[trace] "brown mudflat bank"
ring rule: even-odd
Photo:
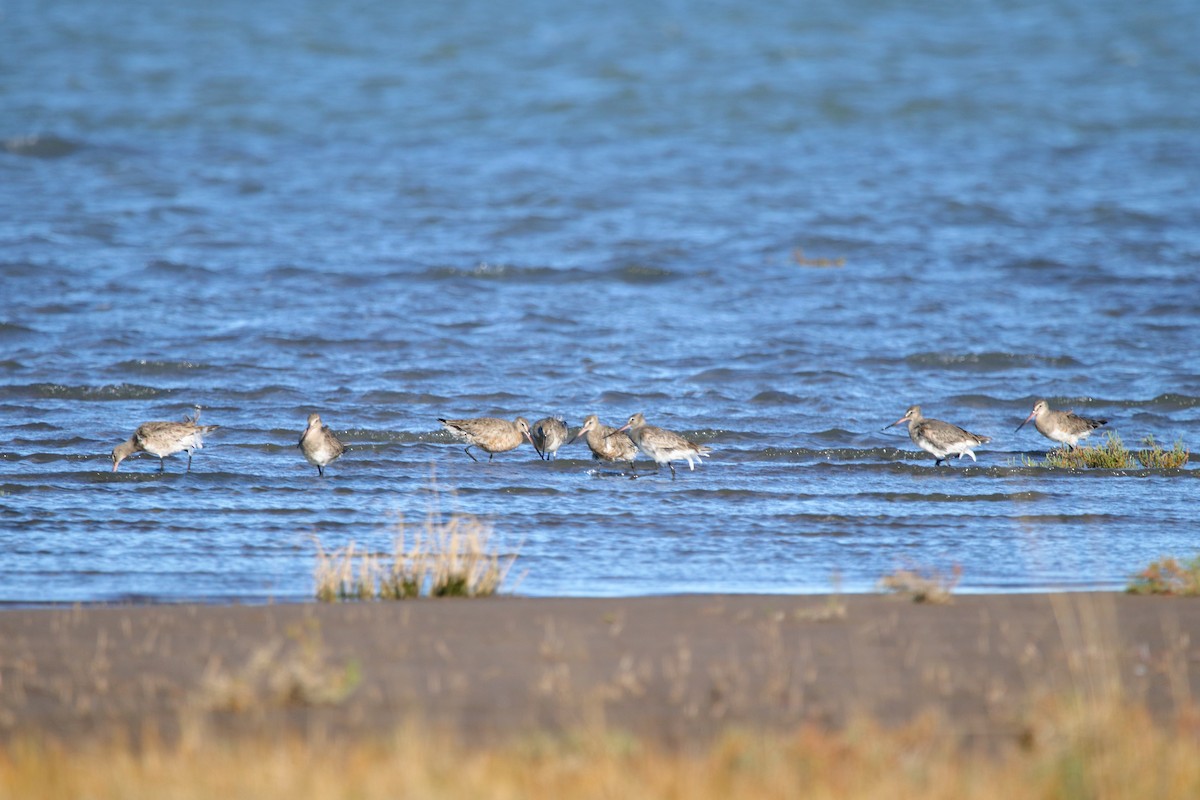
[[[836,727],[861,714],[890,726],[932,711],[967,741],[1017,741],[1042,698],[1113,691],[1165,718],[1187,704],[1200,686],[1200,601],[1101,593],[957,596],[951,605],[922,605],[894,596],[678,596],[610,599],[520,598],[258,606],[140,606],[0,611],[0,740],[45,736],[65,740],[151,734],[169,739],[191,729],[329,737],[384,735],[411,723],[450,731],[470,741],[602,726],[675,745],[701,740],[729,726],[784,729],[806,723]]]

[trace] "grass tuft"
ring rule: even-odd
[[[1154,440],[1154,435],[1149,435],[1143,441],[1144,448],[1138,451],[1136,455],[1137,459],[1144,468],[1157,469],[1178,469],[1187,464],[1191,452],[1186,448],[1181,439],[1177,440],[1171,450],[1166,450]]]
[[[1042,461],[1023,456],[1021,462],[1023,466],[1074,469],[1120,469],[1140,467],[1154,469],[1174,469],[1185,466],[1191,454],[1180,439],[1176,442],[1173,449],[1167,450],[1157,443],[1152,435],[1143,438],[1143,449],[1134,452],[1127,449],[1117,434],[1109,432],[1104,443],[1095,445],[1075,447],[1064,446],[1051,449]]]
[[[483,597],[498,593],[513,565],[515,554],[503,555],[491,546],[491,524],[473,515],[456,513],[442,519],[432,512],[421,528],[411,531],[401,522],[391,555],[356,551],[354,542],[328,553],[318,541],[317,564],[315,570],[316,598],[324,603],[345,600],[400,600],[419,597]]]
[[[961,579],[962,569],[957,564],[953,569],[951,575],[947,576],[935,571],[925,571],[902,569],[880,579],[879,584],[883,590],[910,597],[915,603],[946,604],[952,603],[952,594]]]
[[[196,707],[204,710],[238,712],[274,707],[306,707],[338,704],[350,696],[361,683],[361,668],[357,661],[351,660],[343,664],[334,664],[327,659],[316,621],[306,626],[298,626],[288,631],[287,639],[275,639],[256,648],[241,668],[229,669],[216,657],[209,663],[202,678],[200,688],[193,698]]]
[[[1183,564],[1171,556],[1152,563],[1138,574],[1127,589],[1127,593],[1144,595],[1200,596],[1200,555]]]

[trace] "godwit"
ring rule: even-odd
[[[593,455],[593,459],[612,462],[619,461],[628,461],[632,469],[637,451],[637,446],[628,435],[614,436],[618,429],[600,423],[598,416],[593,414],[586,417],[580,430],[568,444],[583,436]]]
[[[308,416],[307,427],[301,436],[297,445],[301,450],[306,460],[318,468],[319,476],[323,476],[323,467],[338,458],[344,453],[345,447],[331,431],[328,425],[323,425],[319,414],[314,412]]]
[[[610,438],[625,430],[637,447],[659,465],[665,464],[670,467],[673,480],[676,475],[672,460],[687,460],[690,470],[694,470],[693,459],[702,464],[701,457],[710,455],[711,449],[689,441],[677,433],[656,427],[647,425],[643,414],[639,412],[633,415],[625,425],[608,435]]]
[[[991,441],[990,437],[974,434],[952,424],[940,420],[924,418],[918,405],[909,408],[903,417],[882,430],[907,422],[911,439],[919,447],[935,456],[935,466],[939,465],[952,454],[957,454],[961,461],[962,455],[968,455],[976,462],[973,448]]]
[[[539,454],[544,460],[551,460],[552,457],[556,457],[557,450],[566,442],[568,435],[568,428],[560,418],[546,417],[534,423],[531,429],[532,443]]]
[[[529,423],[524,417],[518,417],[512,422],[496,418],[485,417],[456,420],[438,419],[455,438],[468,443],[465,452],[474,461],[478,461],[470,452],[471,448],[476,446],[489,453],[489,461],[493,459],[495,453],[508,451],[517,448],[526,440],[533,444]]]
[[[160,474],[165,470],[165,457],[181,451],[186,451],[188,455],[187,471],[190,472],[193,449],[203,449],[203,436],[221,426],[215,425],[202,425],[196,424],[200,414],[199,407],[193,417],[185,417],[185,422],[152,421],[141,424],[128,440],[114,448],[112,452],[112,472],[117,471],[120,463],[128,457],[138,452],[147,452],[160,458]]]
[[[1077,446],[1079,440],[1087,438],[1097,427],[1107,424],[1108,420],[1097,420],[1079,416],[1072,411],[1051,410],[1044,399],[1038,399],[1030,414],[1015,430],[1018,431],[1033,418],[1037,430],[1044,436],[1056,442]]]

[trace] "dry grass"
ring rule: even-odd
[[[292,800],[495,797],[759,799],[782,798],[894,798],[1000,800],[1016,798],[1176,798],[1200,796],[1200,725],[1196,716],[1184,713],[1167,726],[1156,725],[1139,709],[1119,704],[1093,706],[1064,700],[1034,709],[1022,744],[993,754],[962,750],[937,720],[927,717],[893,731],[862,721],[834,734],[807,727],[788,733],[729,731],[713,744],[691,750],[666,750],[628,737],[600,734],[520,741],[489,749],[469,748],[416,726],[382,740],[305,742],[295,739],[206,739],[173,749],[149,744],[135,750],[114,742],[73,749],[24,743],[0,749],[0,797],[107,800],[285,798]]]
[[[497,594],[508,575],[517,556],[500,554],[491,544],[492,526],[485,520],[470,514],[452,514],[444,518],[431,511],[422,527],[410,531],[401,520],[393,552],[387,555],[357,550],[354,542],[328,553],[318,541],[317,564],[315,570],[316,598],[325,602],[344,600],[395,600],[419,597],[477,597]]]
[[[215,658],[207,665],[200,686],[191,699],[194,710],[240,712],[275,707],[302,707],[340,703],[352,694],[362,680],[358,661],[351,660],[343,664],[334,664],[327,659],[316,621],[308,625],[290,630],[286,639],[275,639],[257,647],[242,666],[231,668]]]
[[[901,569],[880,579],[879,584],[883,590],[910,597],[915,603],[947,604],[952,602],[952,594],[961,579],[962,568],[956,565],[949,576],[930,570]]]
[[[1127,591],[1132,594],[1147,595],[1200,596],[1200,555],[1189,561],[1181,563],[1177,559],[1170,557],[1154,562],[1135,576]]]

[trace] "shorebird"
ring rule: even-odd
[[[598,416],[593,414],[586,417],[580,430],[568,443],[572,443],[582,435],[593,455],[593,459],[612,462],[619,461],[628,461],[632,469],[637,451],[637,446],[628,435],[614,436],[618,429],[600,423]]]
[[[910,437],[917,446],[935,456],[935,467],[947,460],[951,454],[957,454],[961,461],[962,455],[968,455],[976,462],[973,448],[991,441],[990,437],[974,434],[952,424],[940,420],[924,418],[918,405],[909,407],[904,416],[895,422],[887,426],[883,430],[902,423],[907,423]]]
[[[185,422],[152,421],[141,424],[128,440],[114,448],[111,455],[113,472],[117,471],[120,463],[128,457],[138,452],[147,452],[160,458],[160,473],[165,471],[165,457],[181,451],[186,451],[188,455],[187,471],[190,472],[193,449],[202,449],[204,435],[220,427],[216,425],[197,425],[200,412],[198,407],[194,416],[185,416]]]
[[[1085,439],[1098,427],[1107,424],[1107,420],[1092,419],[1079,416],[1072,411],[1051,410],[1044,399],[1038,399],[1034,405],[1030,415],[1015,429],[1018,431],[1033,418],[1037,430],[1044,436],[1054,441],[1076,447],[1080,439]]]
[[[508,451],[519,447],[525,439],[533,444],[529,423],[524,417],[518,417],[512,422],[496,418],[484,417],[458,420],[437,419],[456,438],[469,444],[464,450],[473,461],[478,461],[470,452],[472,447],[478,447],[489,453],[489,462],[493,459],[495,453]]]
[[[689,441],[677,433],[656,427],[647,425],[643,414],[639,412],[633,415],[625,425],[607,436],[612,437],[621,432],[628,431],[629,438],[635,443],[640,450],[655,461],[657,465],[667,464],[670,468],[673,480],[676,476],[672,460],[687,460],[690,470],[694,470],[693,459],[702,464],[701,457],[710,455],[711,449]]]
[[[567,440],[569,431],[565,423],[560,419],[552,417],[546,417],[534,423],[531,429],[532,443],[539,454],[544,460],[551,460],[552,457],[556,458],[557,451]]]
[[[327,465],[341,456],[345,450],[343,443],[332,433],[328,425],[323,425],[319,414],[314,412],[308,416],[307,426],[300,438],[297,445],[308,462],[318,468],[319,476],[323,477],[323,468]]]

